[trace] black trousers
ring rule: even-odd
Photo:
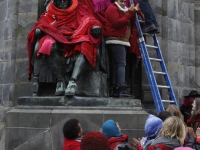
[[[111,78],[114,78],[113,85],[116,86],[120,87],[124,87],[126,86],[125,81],[125,76],[126,60],[126,52],[127,54],[126,46],[118,44],[108,44],[107,47],[109,51],[110,59],[111,66],[110,64],[111,70],[111,74],[112,74]]]

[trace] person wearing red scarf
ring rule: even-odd
[[[29,81],[31,78],[31,74],[33,70],[33,67],[31,63],[31,60],[33,56],[35,44],[37,39],[35,35],[36,29],[39,29],[46,34],[42,37],[39,42],[39,49],[37,52],[37,56],[40,56],[42,54],[48,55],[51,63],[50,66],[52,66],[52,70],[56,75],[58,81],[56,90],[55,95],[74,95],[77,87],[76,82],[82,73],[87,67],[87,62],[94,68],[96,64],[96,56],[97,48],[101,41],[100,34],[101,36],[101,24],[95,17],[93,13],[91,13],[94,8],[92,8],[91,1],[79,0],[52,0],[49,5],[47,11],[41,15],[38,21],[30,32],[27,37],[28,41],[29,70]],[[62,68],[62,62],[60,61],[62,56],[58,55],[59,51],[59,46],[63,50],[60,50],[63,56],[68,58],[75,55],[77,58],[75,62],[75,66],[72,73],[72,76],[69,82],[68,86],[65,91],[65,76],[62,75],[64,68]],[[90,3],[90,5],[87,4]]]

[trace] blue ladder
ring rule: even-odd
[[[136,16],[136,24],[139,35],[138,41],[142,58],[146,72],[149,84],[150,84],[151,89],[155,105],[157,113],[159,113],[164,110],[165,110],[164,107],[163,102],[172,103],[178,106],[172,86],[170,81],[169,77],[164,61],[160,48],[159,43],[157,39],[156,34],[148,34],[152,36],[153,36],[154,44],[155,45],[149,45],[145,44],[145,42],[141,28],[140,23],[140,22],[137,15]],[[168,89],[168,91],[170,96],[169,100],[162,100],[159,90],[159,88],[163,88]],[[164,80],[165,78],[166,85],[158,85],[155,77],[155,73],[156,74],[164,75]],[[154,71],[152,67],[151,62],[159,62],[161,67],[162,72]],[[148,49],[155,49],[157,54],[158,58],[150,58],[148,53]]]

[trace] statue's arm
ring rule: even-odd
[[[91,31],[92,36],[95,38],[99,38],[101,35],[101,27],[99,26],[93,26],[92,30]]]

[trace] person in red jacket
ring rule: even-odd
[[[81,143],[81,150],[109,150],[109,144],[108,140],[106,136],[100,132],[95,131],[91,131],[93,132],[90,132],[83,136]]]
[[[110,119],[105,122],[104,123],[102,126],[102,130],[103,134],[107,137],[110,145],[110,150],[117,150],[121,148],[121,149],[126,148],[126,150],[133,150],[133,149],[132,145],[128,143],[128,136],[125,134],[121,134],[121,129],[118,123],[111,119]]]
[[[172,117],[167,118],[163,123],[162,127],[158,135],[148,148],[144,150],[158,150],[156,149],[163,150],[172,150],[177,147],[183,146],[186,135],[186,129],[184,124],[183,121],[178,118],[174,116],[170,116]]]
[[[72,119],[68,120],[64,125],[63,128],[64,139],[63,146],[63,150],[80,150],[80,140],[81,142],[80,138],[82,135],[82,129],[81,125],[77,119]]]
[[[106,41],[107,47],[109,51],[112,64],[111,64],[113,68],[116,68],[113,73],[115,77],[114,87],[118,88],[118,92],[115,92],[114,97],[131,97],[133,96],[129,94],[126,89],[125,78],[126,57],[127,48],[131,46],[130,45],[129,41],[131,33],[130,20],[133,16],[139,9],[139,5],[137,4],[134,8],[134,5],[132,5],[128,8],[125,6],[126,0],[115,0],[115,2],[108,7],[105,13],[106,19]]]

